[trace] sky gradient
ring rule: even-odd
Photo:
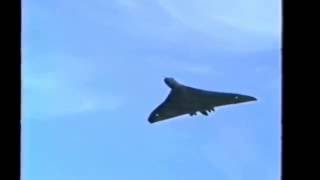
[[[22,99],[22,180],[197,180],[280,180],[281,124],[281,1],[271,0],[196,0],[152,0],[103,0],[81,1],[46,0],[39,2],[32,0],[24,0],[22,4]],[[218,108],[208,116],[183,116],[171,120],[153,124],[147,122],[148,115],[169,94],[169,89],[163,82],[163,77],[173,77],[183,84],[209,90],[232,92],[250,95],[258,98],[257,102]]]

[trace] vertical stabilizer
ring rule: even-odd
[[[174,78],[173,78],[168,77],[164,78],[164,83],[165,81],[166,85],[172,89],[176,88],[177,87],[181,86],[181,84],[177,82]]]

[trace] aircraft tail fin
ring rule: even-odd
[[[177,82],[174,78],[169,77],[165,77],[167,78],[164,78],[164,83],[165,81],[166,85],[172,89],[177,88],[175,87],[181,86],[181,84]]]

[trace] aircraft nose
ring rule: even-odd
[[[253,101],[257,101],[257,98],[256,98],[252,96],[243,95],[239,95],[235,97],[236,101],[236,103],[240,103]]]
[[[155,121],[155,120],[151,114],[148,118],[148,122],[150,123],[154,123]]]
[[[149,123],[154,123],[158,121],[158,114],[157,114],[154,112],[153,112],[149,115],[148,120]]]
[[[157,120],[155,118],[151,117],[149,117],[148,120],[148,122],[152,124],[153,123],[157,122]]]
[[[258,101],[256,100],[258,99],[252,96],[242,96],[241,100],[244,102],[254,101]]]
[[[152,124],[153,123],[156,121],[152,120],[154,119],[148,118],[148,122]]]
[[[250,96],[248,98],[249,101],[257,101],[257,98]]]

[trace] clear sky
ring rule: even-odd
[[[77,1],[73,0],[24,0],[22,8],[23,13],[22,40],[23,95],[22,144],[22,180],[214,180],[280,180],[281,124],[281,11],[280,0],[106,0]],[[183,116],[170,120],[153,124],[148,123],[147,118],[150,112],[163,101],[170,89],[163,82],[163,77],[173,77],[180,82],[190,86],[209,90],[232,92],[250,95],[258,98],[257,102],[218,108],[207,117],[200,115],[195,117]]]

